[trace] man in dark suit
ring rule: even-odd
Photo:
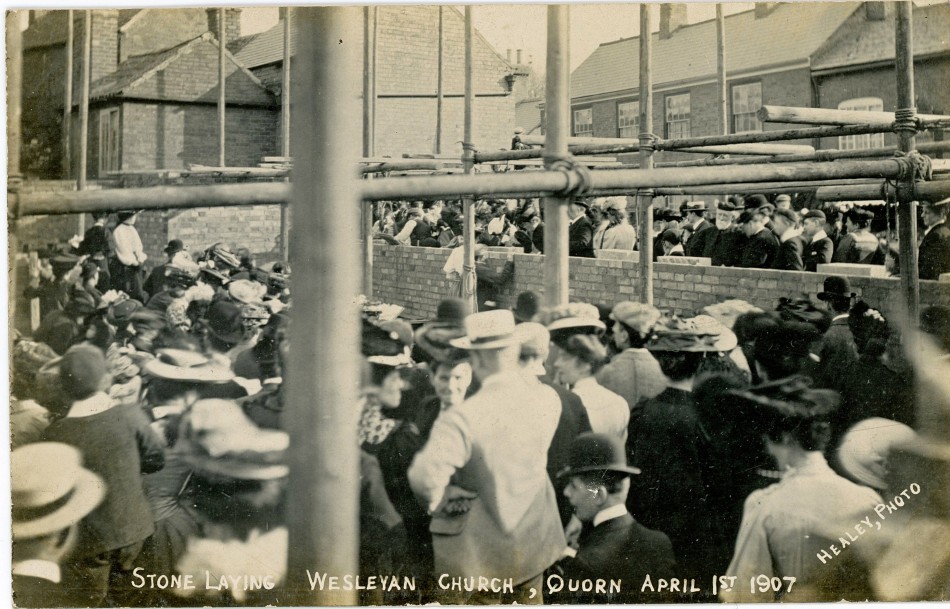
[[[771,268],[778,270],[787,270],[800,271],[804,270],[803,256],[804,242],[801,238],[798,226],[798,214],[790,209],[777,209],[774,213],[772,220],[775,231],[779,238],[779,249]]]
[[[937,280],[942,273],[950,273],[950,228],[946,222],[950,205],[950,197],[934,203],[924,203],[922,209],[923,221],[926,227],[923,238],[919,246],[918,259],[919,279]]]
[[[686,214],[686,223],[692,227],[692,234],[685,245],[685,255],[694,257],[705,256],[710,256],[712,248],[719,230],[705,218],[707,207],[705,201],[692,201],[686,203],[684,210]]]
[[[82,467],[82,455],[77,449],[62,443],[41,442],[26,445],[13,451],[10,458],[11,475],[13,552],[12,559],[12,583],[14,604],[20,607],[63,607],[80,605],[81,598],[70,595],[70,590],[63,586],[60,564],[76,545],[78,523],[97,507],[106,493],[106,485],[100,477]]]
[[[739,266],[747,268],[754,268],[767,269],[771,268],[779,250],[779,242],[775,235],[766,227],[767,215],[759,209],[749,213],[743,227],[747,240],[743,250]]]
[[[824,213],[819,210],[811,210],[802,216],[803,224],[803,236],[806,240],[803,258],[805,271],[816,272],[818,264],[826,264],[831,262],[834,249],[833,241],[825,232],[824,227],[827,219]]]
[[[589,208],[589,204],[586,200],[579,198],[573,198],[568,208],[568,216],[570,220],[569,231],[569,256],[594,258],[593,239],[593,225],[586,213]]]
[[[630,485],[629,476],[640,474],[640,470],[627,465],[623,447],[617,438],[604,434],[586,433],[577,438],[572,445],[570,467],[562,476],[569,480],[565,492],[582,526],[574,555],[561,560],[554,568],[567,580],[620,580],[620,591],[608,589],[607,593],[574,593],[568,598],[551,600],[578,604],[585,603],[646,603],[672,599],[663,593],[653,591],[646,584],[648,576],[654,588],[658,578],[676,577],[676,566],[671,542],[665,534],[642,526],[628,512],[625,504]]]
[[[707,255],[712,258],[712,266],[737,266],[740,260],[746,237],[737,221],[737,217],[741,208],[737,206],[730,200],[719,204],[716,213],[716,223],[717,233],[713,239]]]

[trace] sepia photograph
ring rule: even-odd
[[[144,607],[713,604],[950,601],[950,140],[950,0],[855,2],[275,5],[36,8],[5,3],[7,237],[10,545],[0,604],[17,607]]]

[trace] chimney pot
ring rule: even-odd
[[[522,65],[522,60],[523,50],[518,48],[517,52],[517,56],[516,63],[520,65],[521,63]]]

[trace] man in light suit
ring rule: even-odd
[[[560,402],[553,390],[530,382],[518,371],[519,344],[511,311],[498,310],[472,314],[465,319],[466,336],[450,341],[454,347],[469,351],[473,373],[481,383],[481,389],[465,402],[439,415],[425,447],[417,454],[408,472],[409,483],[416,495],[431,514],[436,581],[441,583],[442,603],[542,603],[542,573],[560,557],[566,544],[554,492],[546,470],[546,455],[560,418]],[[499,583],[490,590],[466,589],[465,579],[484,577]],[[461,589],[444,590],[457,578],[463,578]]]
[[[548,599],[557,602],[568,602],[576,604],[643,603],[674,600],[664,593],[647,590],[642,592],[647,576],[654,582],[676,576],[676,566],[671,541],[664,533],[641,526],[628,512],[625,505],[630,486],[629,476],[641,474],[639,469],[627,465],[623,446],[617,438],[605,434],[585,433],[573,442],[569,469],[561,474],[570,479],[564,492],[574,508],[575,515],[583,524],[577,546],[566,551],[567,556],[554,568],[566,579],[578,580],[591,579],[621,580],[620,590],[603,594],[578,592],[563,599]]]

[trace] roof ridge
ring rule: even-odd
[[[142,75],[130,82],[127,86],[123,87],[124,91],[132,90],[157,72],[168,66],[172,61],[176,59],[189,47],[193,46],[199,41],[205,38],[207,32],[193,39],[155,54],[168,53],[168,57],[159,62],[154,66],[144,71]],[[148,54],[137,56],[138,57],[146,57]]]
[[[688,28],[705,24],[713,21],[717,18],[713,17],[712,18],[683,25],[678,28],[674,31],[674,34]],[[639,39],[640,35],[617,39],[617,40],[600,43],[599,47],[635,40]],[[752,8],[727,15],[723,18],[726,20],[752,12],[756,9]],[[656,35],[660,32],[658,31],[655,32],[651,30],[651,36]],[[778,2],[779,5],[784,5],[789,2]],[[822,2],[812,2],[812,4],[817,4]]]

